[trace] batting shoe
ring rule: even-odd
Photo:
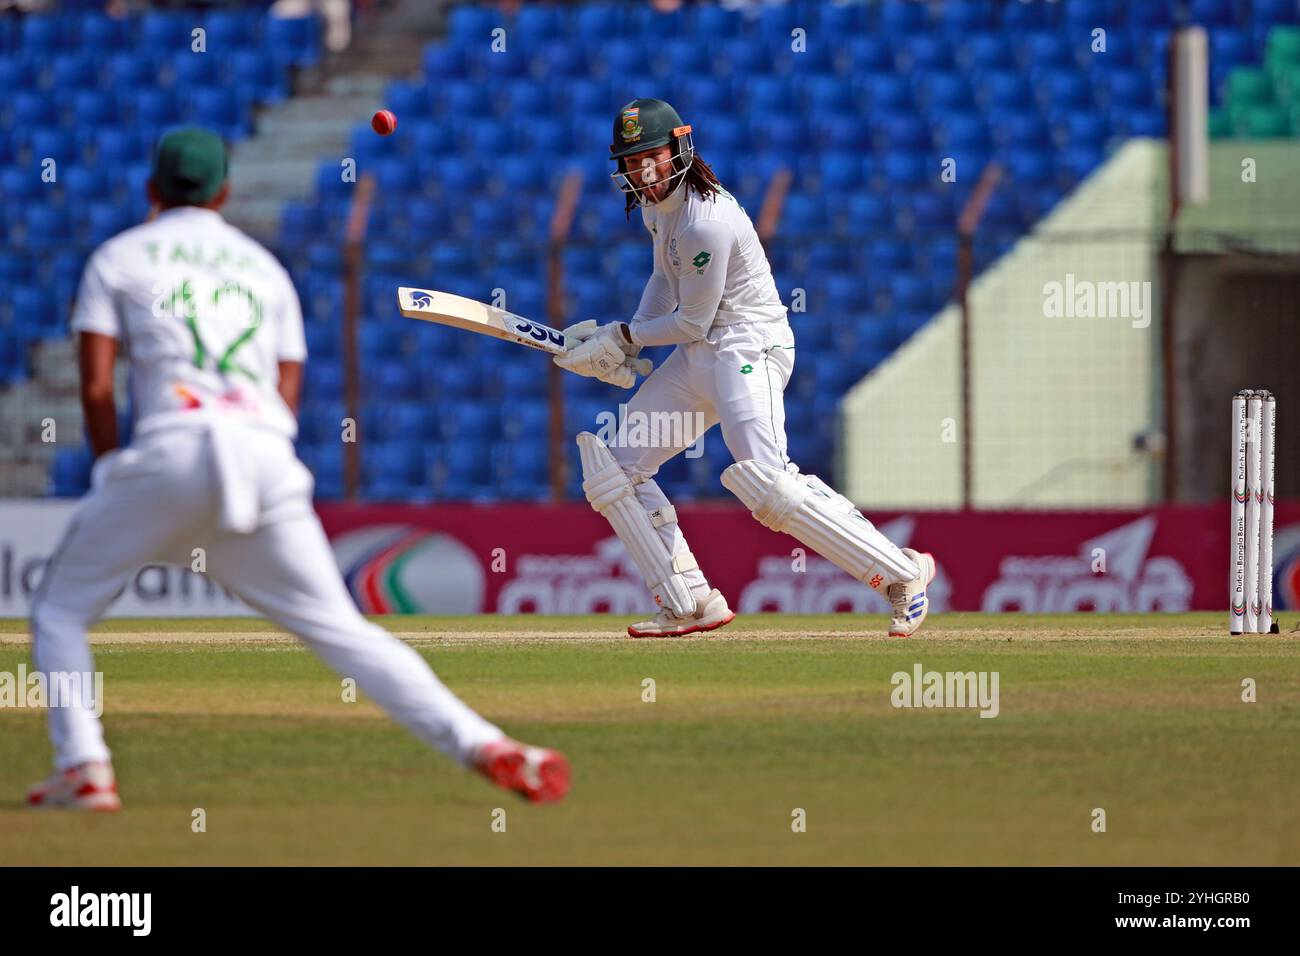
[[[653,620],[636,623],[628,627],[628,634],[633,638],[654,637],[677,637],[717,629],[731,622],[736,615],[729,607],[725,598],[718,589],[711,589],[703,599],[698,599],[695,614],[683,617],[668,609],[661,610]]]
[[[920,574],[909,582],[898,582],[889,586],[887,593],[892,605],[892,618],[888,634],[892,637],[910,637],[919,630],[928,615],[929,605],[927,589],[936,574],[936,565],[932,554],[919,552],[910,548],[904,548],[901,552],[920,568]]]
[[[109,762],[87,762],[54,774],[28,791],[27,804],[32,807],[73,809],[106,812],[119,811],[122,805],[117,791],[113,769]]]
[[[567,759],[557,751],[525,745],[508,737],[483,745],[477,752],[473,764],[474,768],[500,787],[518,792],[531,802],[538,803],[554,802],[562,799],[569,789],[571,771]]]

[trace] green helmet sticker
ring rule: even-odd
[[[624,142],[633,142],[640,139],[643,132],[639,117],[640,109],[636,106],[629,106],[622,111],[620,133]]]

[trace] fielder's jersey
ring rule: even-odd
[[[105,242],[91,256],[83,274],[71,322],[72,331],[104,334],[124,342],[129,353],[132,395],[137,431],[201,418],[208,413],[239,416],[293,438],[297,423],[277,391],[279,361],[305,361],[306,353],[300,304],[287,272],[268,251],[227,222],[215,211],[190,206],[165,210],[152,221],[130,229]]]
[[[711,327],[784,320],[786,316],[768,262],[751,220],[735,199],[723,189],[706,201],[682,183],[664,200],[643,209],[643,220],[654,241],[654,270],[633,320],[634,336],[644,344],[662,344],[683,339],[679,331],[693,340],[704,339]]]

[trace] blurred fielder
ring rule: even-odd
[[[108,240],[88,260],[71,322],[79,337],[81,388],[89,439],[96,455],[90,491],[77,508],[33,600],[31,619],[34,665],[48,675],[84,675],[94,670],[87,634],[139,566],[152,563],[191,564],[196,547],[204,550],[207,573],[254,608],[292,632],[423,741],[534,801],[558,800],[568,788],[569,765],[560,753],[518,744],[465,705],[441,683],[418,653],[359,614],[341,579],[328,541],[311,506],[313,479],[294,454],[295,418],[305,352],[300,304],[287,273],[265,249],[225,222],[218,211],[229,195],[226,152],[220,139],[203,129],[183,129],[164,136],[155,155],[149,198],[161,210],[155,219]],[[31,805],[113,810],[121,806],[100,721],[90,708],[69,703],[48,710],[56,773],[28,794]],[[128,347],[136,422],[131,447],[119,449],[112,369],[120,341]]]
[[[721,424],[723,438],[735,461],[720,478],[765,527],[790,534],[889,599],[892,609],[890,636],[910,636],[920,628],[928,612],[926,589],[936,570],[932,555],[894,546],[848,501],[815,476],[802,475],[787,455],[782,394],[794,366],[794,339],[768,263],[749,217],[695,152],[691,130],[668,103],[657,99],[637,99],[626,105],[615,119],[611,157],[619,167],[613,175],[625,194],[627,211],[639,205],[653,243],[654,269],[631,322],[585,322],[564,331],[581,342],[554,360],[563,368],[630,387],[626,361],[644,346],[677,345],[668,359],[650,375],[628,404],[628,417],[677,412],[687,423]],[[676,636],[720,628],[735,617],[722,594],[709,586],[680,530],[674,509],[653,479],[661,465],[701,437],[684,433],[681,445],[609,448],[598,436],[585,432],[578,435],[586,498],[608,520],[641,571],[660,609],[655,619],[631,625],[632,637]]]

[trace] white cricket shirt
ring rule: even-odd
[[[209,415],[235,416],[293,438],[297,423],[277,391],[279,361],[305,361],[306,355],[301,308],[288,273],[266,249],[229,224],[214,210],[178,206],[105,242],[91,255],[83,274],[71,322],[71,330],[112,336],[127,345],[137,433],[165,425],[196,421]]]
[[[786,315],[764,251],[749,216],[731,195],[722,189],[707,201],[702,199],[683,182],[661,202],[643,208],[643,222],[653,239],[655,267],[630,326],[634,341],[646,346],[703,340],[712,327],[785,320]]]

